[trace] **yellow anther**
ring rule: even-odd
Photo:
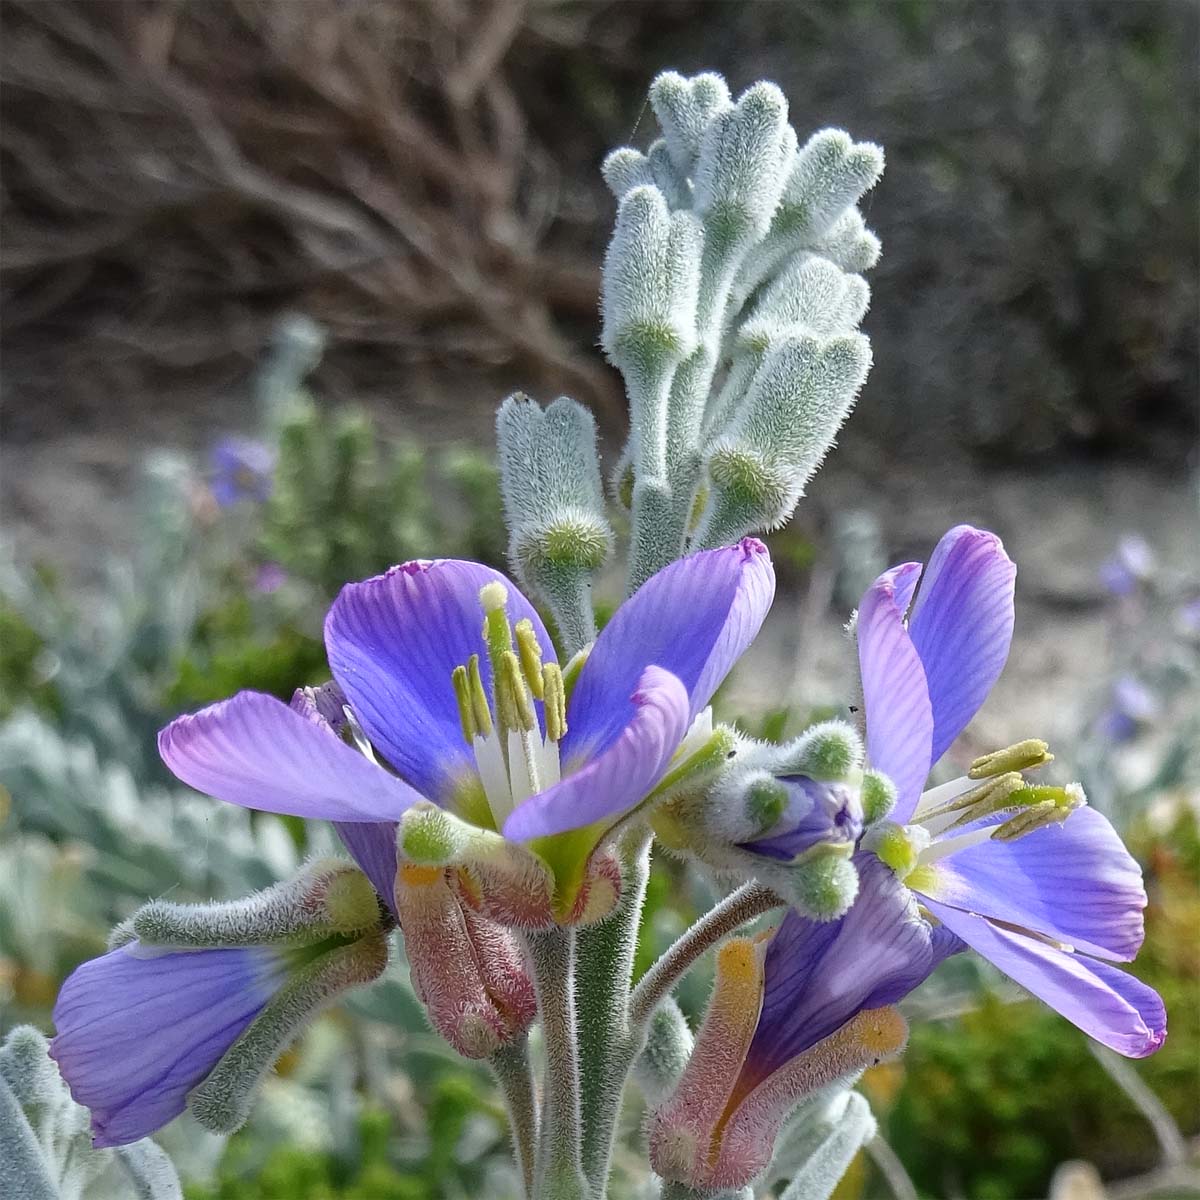
[[[1062,823],[1077,809],[1087,804],[1082,789],[1078,784],[1071,784],[1064,787],[1038,787],[1026,788],[1013,794],[1009,799],[1011,804],[1021,804],[1022,810],[996,829],[992,837],[1002,841],[1014,840],[1049,824]]]
[[[538,643],[532,623],[527,617],[517,622],[514,630],[518,655],[523,675],[530,690],[536,699],[544,699],[542,667],[542,649]]]
[[[542,666],[542,676],[545,720],[547,737],[557,743],[567,732],[566,716],[566,694],[562,672],[557,664],[552,663]]]
[[[1007,747],[979,757],[971,765],[967,776],[972,779],[981,779],[1009,772],[1035,769],[1053,761],[1054,756],[1050,754],[1048,744],[1040,739],[1026,739]]]
[[[485,614],[489,615],[497,610],[502,609],[506,606],[508,598],[508,592],[504,585],[496,580],[485,585],[479,592],[479,602]]]
[[[459,711],[460,723],[465,741],[470,746],[477,732],[473,709],[469,673],[465,664],[455,667],[452,673],[452,682]]]
[[[986,779],[977,786],[927,812],[922,812],[919,819],[923,821],[939,816],[956,812],[962,814],[954,824],[960,824],[1013,805],[1012,796],[1025,788],[1025,779],[1017,772],[1013,771]]]
[[[529,690],[525,681],[518,656],[510,650],[502,655],[497,665],[497,675],[495,689],[498,707],[497,717],[502,729],[528,731],[536,728],[536,718]]]
[[[493,731],[493,723],[486,690],[481,677],[479,655],[471,655],[467,665],[470,700],[473,722],[473,736],[489,737]]]

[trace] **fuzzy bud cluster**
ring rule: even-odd
[[[879,242],[867,231],[855,204],[883,172],[882,152],[837,130],[821,130],[800,147],[782,94],[773,84],[757,83],[734,100],[720,76],[705,73],[689,79],[668,71],[652,82],[648,98],[663,134],[645,153],[626,147],[613,152],[604,165],[604,178],[621,203],[603,274],[604,349],[625,378],[631,412],[628,491],[634,519],[633,584],[689,545],[718,545],[785,522],[854,402],[871,365],[869,343],[857,330],[870,296],[860,273],[878,258]]]
[[[738,879],[755,878],[815,920],[831,920],[843,914],[857,895],[858,879],[851,857],[864,825],[862,745],[857,733],[842,721],[820,723],[789,743],[776,744],[737,739],[715,769],[686,782],[667,796],[653,816],[656,833],[664,844],[725,876]]]

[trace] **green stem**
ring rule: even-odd
[[[589,1192],[581,1164],[579,1063],[576,1038],[574,971],[574,931],[557,927],[547,930],[526,932],[525,939],[533,971],[546,1057],[534,1189],[535,1200],[585,1200]]]
[[[748,882],[725,898],[680,937],[647,972],[631,996],[629,1009],[631,1026],[640,1035],[658,1004],[670,991],[696,960],[722,938],[750,920],[784,903],[772,890],[756,882]]]
[[[615,1133],[625,1081],[637,1052],[628,1019],[628,1001],[639,928],[649,873],[650,832],[642,826],[631,830],[620,848],[622,865],[622,895],[617,910],[599,926],[579,932],[578,949],[579,1010],[578,1017],[582,1094],[586,1097],[582,1139],[583,1166],[590,1184],[592,1200],[604,1200]]]
[[[693,1188],[680,1182],[666,1180],[661,1183],[660,1200],[753,1200],[754,1189],[750,1187],[735,1190],[721,1189]]]
[[[522,1176],[526,1198],[533,1198],[535,1158],[538,1134],[538,1120],[535,1091],[528,1051],[528,1039],[524,1033],[500,1049],[489,1060],[504,1099],[509,1121],[515,1159]]]

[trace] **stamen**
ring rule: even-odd
[[[475,654],[470,656],[467,666],[470,697],[473,721],[474,736],[489,737],[493,731],[493,723],[487,695],[481,676],[479,655]]]
[[[527,684],[535,699],[544,699],[542,657],[543,652],[538,642],[531,622],[527,617],[516,623],[515,632],[517,650],[523,675]]]
[[[542,666],[542,677],[545,721],[547,739],[554,743],[560,741],[567,731],[566,714],[566,692],[562,672],[557,664],[549,663]]]
[[[1054,756],[1050,754],[1048,744],[1040,739],[1026,739],[1012,745],[977,758],[970,767],[968,777],[972,779],[981,779],[1013,771],[1033,770],[1053,761]]]
[[[452,675],[452,682],[459,711],[460,723],[465,741],[469,746],[478,732],[475,724],[468,670],[464,664],[454,668]]]
[[[495,688],[497,703],[497,720],[502,728],[509,731],[528,731],[536,728],[536,719],[529,691],[526,684],[518,657],[512,650],[507,650],[499,658],[494,667],[496,671]]]
[[[939,840],[925,847],[918,855],[914,870],[919,870],[942,858],[955,853],[965,848],[991,839],[1001,826],[988,826],[958,836]]]
[[[1074,811],[1087,804],[1081,785],[1075,783],[1062,787],[1045,787],[1027,788],[1015,794],[1014,799],[1019,799],[1025,808],[995,830],[997,840],[1008,841],[1015,840],[1047,825],[1064,822]]]
[[[922,814],[919,820],[931,834],[935,834],[1014,805],[1013,795],[1025,788],[1025,782],[1022,776],[1014,771],[985,780],[977,786]]]

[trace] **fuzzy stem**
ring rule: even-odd
[[[754,1190],[750,1187],[735,1190],[723,1189],[693,1188],[681,1182],[666,1180],[661,1184],[660,1200],[753,1200]]]
[[[699,957],[725,936],[750,920],[784,903],[772,890],[756,882],[748,882],[725,898],[679,938],[647,972],[633,992],[630,1003],[630,1022],[635,1029],[641,1030],[649,1020],[655,1008]]]
[[[529,1057],[527,1036],[523,1034],[499,1049],[491,1058],[490,1064],[505,1102],[515,1158],[523,1180],[525,1196],[532,1199],[534,1192],[535,1151],[538,1137],[538,1119],[535,1090]]]
[[[545,1066],[534,1192],[535,1200],[585,1200],[588,1192],[581,1164],[579,1067],[576,1039],[574,970],[574,930],[557,928],[526,932],[525,939],[532,967],[545,1050]]]
[[[631,1036],[628,1015],[629,990],[649,869],[650,832],[642,826],[631,831],[621,847],[622,895],[618,909],[597,927],[580,931],[578,945],[579,1012],[578,1016],[582,1093],[586,1097],[582,1141],[584,1166],[594,1200],[602,1200],[605,1194],[615,1132],[625,1081],[637,1052],[636,1040]]]
[[[566,661],[596,638],[595,616],[591,593],[590,576],[581,570],[569,573],[565,572],[556,580],[541,579],[540,587],[558,628],[560,646]]]

